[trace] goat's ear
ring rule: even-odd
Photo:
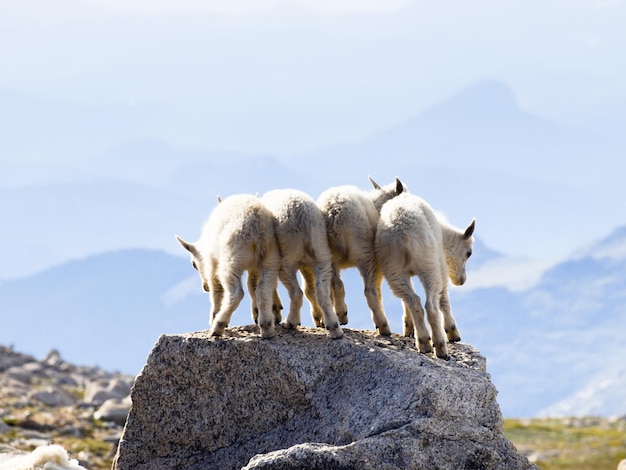
[[[368,178],[370,182],[374,188],[375,189],[381,189],[381,186],[377,183],[375,182],[371,176],[368,176]]]
[[[217,198],[217,202],[220,203],[223,201],[223,200],[220,195],[217,195],[216,198]]]
[[[401,194],[404,190],[405,189],[403,184],[398,177],[395,178],[396,186],[396,195],[397,195]]]
[[[175,238],[180,244],[183,248],[196,257],[197,251],[195,247],[192,243],[187,242],[178,236],[176,234]]]
[[[463,236],[464,239],[468,239],[473,235],[475,227],[475,219],[472,219],[471,223],[469,225],[466,229]]]

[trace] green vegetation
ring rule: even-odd
[[[619,462],[626,457],[626,418],[618,419],[589,418],[542,419],[505,419],[504,426],[506,436],[516,447],[542,470],[616,470]],[[27,437],[28,429],[33,430],[45,431],[51,442],[61,445],[69,451],[72,458],[84,458],[89,461],[88,468],[92,470],[110,469],[116,446],[111,440],[112,432],[111,425],[104,422],[81,416],[82,412],[79,408],[66,408],[62,411],[44,407],[42,410],[14,410],[15,414],[3,417],[2,422],[11,427],[0,434],[0,444],[8,444],[25,451],[30,451],[37,445]],[[74,432],[67,432],[68,427]]]
[[[576,418],[565,418],[563,419],[505,419],[505,434],[521,452],[543,470],[589,470],[615,470],[622,459],[626,459],[626,419]]]

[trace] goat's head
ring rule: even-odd
[[[209,292],[209,283],[206,275],[205,274],[205,264],[202,257],[200,252],[196,246],[192,243],[187,242],[180,237],[179,236],[175,236],[176,239],[184,249],[190,253],[191,257],[191,262],[193,267],[200,275],[202,282],[204,292]]]
[[[370,176],[368,178],[374,189],[371,193],[372,200],[379,214],[383,205],[388,201],[404,192],[408,191],[405,185],[396,177],[394,182],[382,187]]]
[[[466,263],[472,254],[473,244],[473,235],[475,227],[475,220],[474,218],[464,232],[455,232],[444,240],[446,259],[450,279],[453,284],[458,286],[463,285],[466,281]]]

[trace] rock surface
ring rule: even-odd
[[[373,332],[346,329],[343,339],[329,340],[325,331],[304,328],[294,331],[278,327],[276,337],[270,340],[260,340],[255,326],[230,328],[222,338],[210,338],[207,331],[180,335],[164,335],[159,338],[132,390],[132,405],[113,465],[113,469],[235,469],[408,469],[431,468],[454,469],[515,469],[536,468],[504,437],[502,417],[496,399],[497,392],[486,372],[486,361],[474,348],[464,344],[450,345],[450,362],[417,353],[412,339],[395,335],[390,338],[374,336]]]

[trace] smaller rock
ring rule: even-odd
[[[15,352],[12,346],[7,347],[0,345],[0,372],[4,371],[12,367],[18,367],[28,362],[34,362],[35,358],[32,356],[19,353]]]
[[[16,366],[8,368],[3,374],[4,382],[9,380],[22,383],[23,384],[30,384],[33,377],[33,373],[21,366]]]
[[[4,456],[0,454],[0,463],[2,463],[2,468],[15,469],[37,469],[35,468],[50,469],[85,470],[85,468],[79,465],[78,461],[70,458],[67,452],[61,445],[44,445],[38,446],[31,454],[26,454],[19,452]]]
[[[131,406],[131,402],[130,395],[122,399],[114,398],[106,400],[99,409],[94,412],[94,419],[112,422],[120,425],[124,425]]]
[[[3,377],[0,381],[0,396],[17,398],[26,396],[30,390],[30,387],[25,383],[21,381],[8,377]]]
[[[118,399],[122,399],[130,394],[130,392],[134,379],[131,377],[116,377],[112,378],[102,378],[89,382],[86,387],[84,400],[85,402],[94,406],[99,406],[109,399],[115,398]]]
[[[58,350],[54,349],[52,349],[48,354],[48,355],[43,361],[43,363],[49,366],[53,367],[57,367],[64,363]]]
[[[29,398],[36,400],[48,406],[52,406],[56,407],[61,406],[69,406],[74,403],[75,399],[61,389],[53,386],[50,386],[45,389],[33,392],[34,393],[29,394]]]

